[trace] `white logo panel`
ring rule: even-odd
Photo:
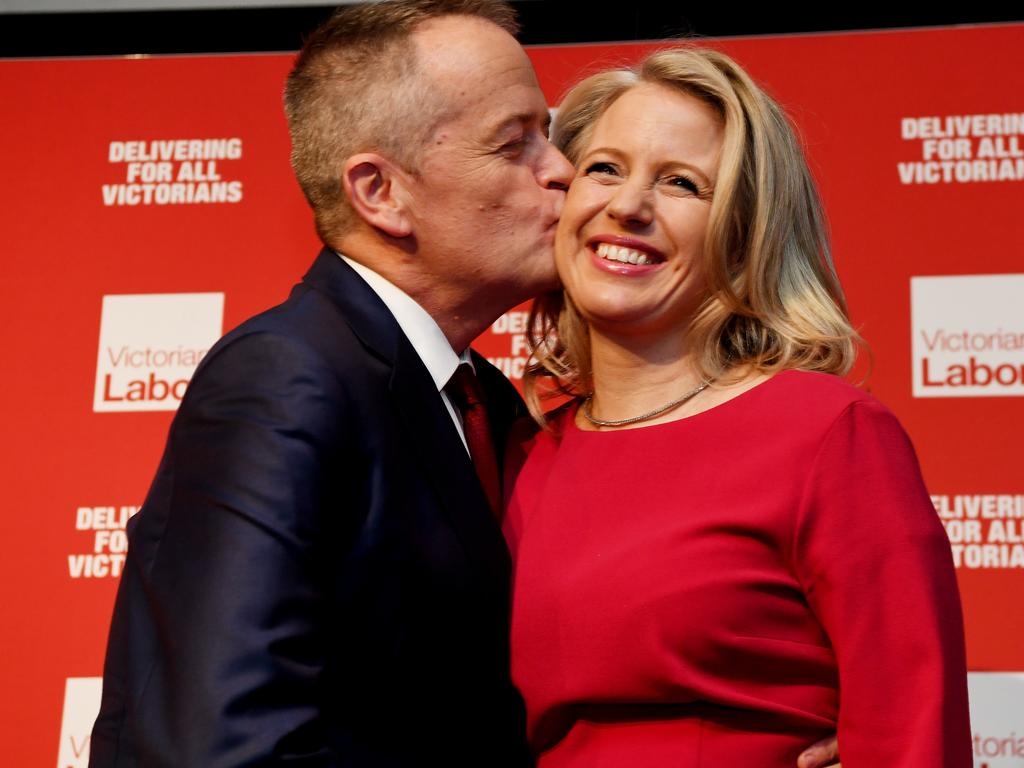
[[[976,672],[968,674],[972,729],[972,743],[975,768],[1024,768],[1024,673],[1008,673]]]
[[[913,360],[913,393],[915,397],[979,397],[1024,395],[1024,274],[911,277],[912,354]]]
[[[94,412],[131,411],[172,411],[177,409],[186,387],[199,362],[222,332],[224,293],[194,293],[188,294],[105,295],[103,300],[94,401]]]
[[[87,768],[89,753],[89,744],[92,728],[99,711],[102,691],[102,677],[90,678],[67,678],[65,692],[57,768]]]

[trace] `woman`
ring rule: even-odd
[[[924,488],[912,447],[895,418],[874,399],[838,378],[851,367],[857,343],[832,266],[817,195],[792,129],[778,106],[730,59],[711,50],[679,49],[654,54],[636,69],[595,74],[572,90],[560,109],[553,139],[577,167],[557,234],[557,265],[566,293],[544,298],[535,309],[535,361],[527,391],[536,406],[539,390],[554,388],[574,397],[528,442],[510,493],[505,528],[516,563],[512,637],[513,675],[526,700],[531,742],[542,768],[747,766],[792,768],[805,745],[837,729],[844,767],[970,766],[965,660],[957,588],[947,541]]]

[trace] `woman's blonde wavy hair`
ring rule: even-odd
[[[690,325],[698,373],[706,380],[728,381],[729,373],[753,369],[767,374],[789,368],[845,374],[854,362],[860,338],[849,322],[845,301],[833,265],[821,203],[794,129],[778,104],[731,58],[715,50],[686,46],[656,52],[635,67],[608,70],[586,78],[567,94],[558,111],[551,140],[576,165],[600,117],[617,98],[639,84],[656,84],[700,98],[712,105],[723,118],[724,140],[703,253],[708,294]],[[560,395],[585,396],[592,389],[588,328],[569,297],[559,290],[536,299],[529,322],[531,353],[524,384],[531,411],[542,422],[541,398]]]

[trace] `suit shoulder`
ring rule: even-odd
[[[345,343],[356,343],[355,337],[337,306],[319,292],[301,283],[294,287],[286,300],[249,318],[225,335],[220,342],[226,345],[243,336],[262,333],[292,338],[298,343],[304,343],[313,349]]]
[[[208,374],[206,369],[215,368],[227,374],[232,367],[240,375],[251,375],[258,372],[271,378],[303,372],[314,372],[342,383],[350,379],[359,379],[365,374],[377,375],[387,376],[385,367],[374,362],[348,324],[342,312],[318,291],[302,283],[296,285],[286,300],[249,318],[223,336],[208,352],[196,373],[196,379]]]
[[[343,409],[351,394],[379,386],[388,375],[387,370],[366,354],[340,315],[316,293],[299,285],[285,302],[251,317],[222,337],[205,356],[193,376],[181,405],[183,413],[188,414],[201,404],[235,402],[241,407],[247,402],[277,402],[303,400],[323,415]]]

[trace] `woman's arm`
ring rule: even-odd
[[[840,674],[839,742],[846,768],[900,767],[965,768],[972,766],[962,617],[955,573],[947,539],[925,489],[911,443],[892,413],[874,401],[863,400],[850,404],[831,427],[808,474],[795,534],[793,562],[811,605],[833,643]]]

